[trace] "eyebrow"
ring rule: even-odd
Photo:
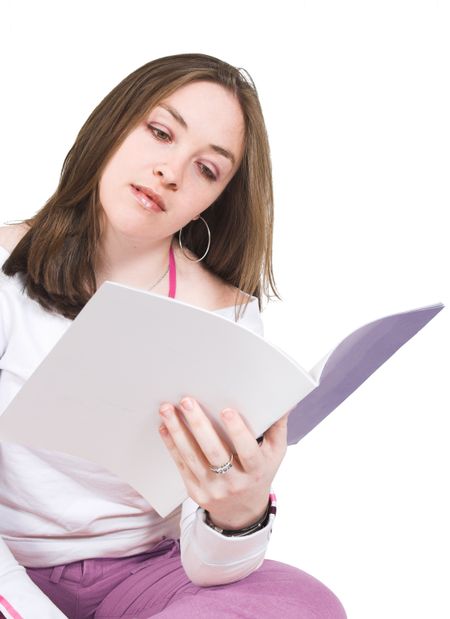
[[[188,129],[188,125],[184,119],[176,109],[165,103],[160,103],[159,106],[163,108],[169,112],[173,117],[184,129]],[[216,152],[221,155],[229,159],[232,163],[234,165],[236,161],[235,157],[232,152],[218,145],[210,144],[209,147]]]

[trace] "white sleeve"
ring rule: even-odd
[[[32,581],[29,577],[24,567],[19,564],[2,538],[0,536],[0,612],[8,619],[27,619],[31,617],[38,617],[42,619],[60,619],[66,617]],[[7,313],[1,288],[7,279],[0,269],[0,357],[4,354],[7,343],[5,324]],[[8,254],[4,249],[0,247],[0,268]]]
[[[205,522],[205,510],[200,507],[190,498],[186,499],[182,505],[180,529],[180,541],[181,561],[186,574],[193,583],[199,586],[210,586],[230,583],[244,578],[257,569],[263,562],[271,534],[276,511],[276,497],[271,490],[271,506],[269,520],[265,527],[249,535],[240,537],[227,537],[209,527]],[[263,325],[257,303],[253,301],[239,322],[239,324],[263,336]]]
[[[244,578],[257,569],[263,562],[271,534],[276,510],[276,496],[271,491],[271,509],[268,524],[263,528],[249,535],[240,537],[227,537],[208,526],[205,522],[205,510],[200,508],[190,497],[183,502],[181,517],[181,536],[180,541],[181,563],[189,579],[198,586],[210,586],[230,583]]]
[[[33,617],[39,617],[39,619],[62,619],[67,618],[32,581],[26,572],[25,568],[18,564],[11,552],[2,538],[0,536],[0,612],[8,619],[27,619]]]

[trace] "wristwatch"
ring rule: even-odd
[[[230,537],[239,537],[249,535],[265,527],[269,521],[270,515],[271,500],[269,499],[268,505],[266,511],[262,517],[255,523],[244,528],[236,530],[229,530],[223,529],[215,525],[210,519],[209,511],[205,510],[206,517],[205,518],[205,523],[210,527],[219,533],[225,536]]]

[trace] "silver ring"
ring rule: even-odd
[[[216,467],[209,465],[209,468],[215,473],[222,474],[228,471],[232,466],[233,457],[233,453],[231,453],[231,456],[229,460],[224,464],[220,466]]]

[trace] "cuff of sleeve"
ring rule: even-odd
[[[275,494],[270,492],[271,504],[269,511],[269,520],[264,527],[246,536],[235,537],[225,536],[208,526],[205,522],[206,513],[204,509],[194,503],[191,499],[187,499],[183,505],[183,513],[181,523],[181,561],[187,575],[194,584],[201,586],[209,586],[225,584],[242,579],[257,569],[263,562],[270,537],[276,512],[276,503]]]
[[[13,619],[24,619],[38,616],[43,619],[65,619],[66,617],[42,592],[28,577],[24,569],[19,567],[18,569],[6,574],[2,575],[0,581],[0,613],[3,613],[5,617]]]
[[[206,515],[204,508],[198,507],[194,523],[195,533],[194,537],[197,548],[203,561],[212,564],[233,562],[233,560],[239,561],[265,552],[272,532],[272,528],[276,513],[276,495],[271,491],[270,496],[269,518],[267,524],[262,528],[255,532],[245,536],[236,537],[223,535],[210,527],[205,523]]]

